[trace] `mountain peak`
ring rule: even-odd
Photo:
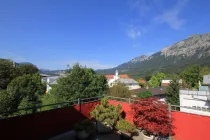
[[[144,61],[148,59],[149,57],[150,56],[142,55],[137,57],[136,57],[130,61],[129,62],[135,63]]]
[[[196,55],[198,55],[199,57],[200,54],[205,52],[205,55],[210,55],[210,34],[208,33],[206,34],[195,34],[191,36],[186,39],[176,43],[171,46],[165,48],[161,50],[161,55],[170,56],[181,56],[190,57]]]

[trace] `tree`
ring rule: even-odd
[[[173,105],[180,105],[179,94],[180,85],[179,84],[174,78],[170,83],[168,87],[166,89],[165,96],[166,94],[166,99],[167,103],[171,103]]]
[[[157,73],[157,74],[152,76],[149,82],[150,86],[155,87],[157,87],[161,85],[161,80],[167,76],[163,73]]]
[[[10,96],[14,97],[15,101],[15,104],[16,108],[24,107],[28,107],[30,105],[31,108],[31,103],[32,103],[34,107],[35,105],[40,103],[39,97],[44,94],[45,90],[45,88],[43,84],[41,83],[41,79],[39,75],[40,74],[35,74],[31,75],[24,75],[16,78],[12,80],[10,84],[8,85],[7,92]]]
[[[167,77],[169,77],[169,78],[178,80],[180,77],[178,74],[172,73],[173,74],[168,74]]]
[[[206,65],[205,67],[202,67],[200,71],[200,80],[202,83],[203,79],[204,74],[205,75],[209,75],[210,73],[210,67],[209,69]]]
[[[127,85],[121,83],[117,83],[119,84],[116,84],[112,87],[111,87],[109,91],[109,95],[112,96],[124,98],[129,98],[130,97],[132,92],[128,89],[129,88],[125,86]]]
[[[168,136],[173,133],[172,130],[172,121],[169,117],[169,113],[167,109],[168,105],[164,103],[155,98],[145,98],[143,99],[139,99],[138,103],[133,103],[131,106],[133,113],[133,121],[137,128],[141,128],[146,131],[149,135],[153,134],[157,136]]]
[[[149,81],[150,80],[152,76],[150,75],[148,75],[143,78],[147,81]]]
[[[35,65],[31,64],[22,64],[18,66],[17,65],[17,69],[19,73],[19,75],[32,74],[38,73],[39,70],[38,69]]]
[[[16,70],[13,64],[13,61],[6,59],[0,59],[0,90],[1,90],[5,89],[4,90],[8,87],[7,86],[16,75]]]
[[[198,84],[200,79],[201,81],[200,72],[200,65],[196,64],[192,64],[194,65],[191,65],[186,68],[185,69],[181,74],[181,76],[183,79],[187,84],[189,88],[198,88]]]
[[[14,96],[9,95],[6,90],[0,90],[0,112],[7,112],[15,109],[16,105],[15,106],[15,101]],[[3,117],[9,115],[9,113],[5,114],[0,115],[0,117]]]
[[[101,100],[101,104],[96,105],[94,109],[90,114],[91,117],[105,125],[111,126],[113,129],[113,126],[115,126],[117,122],[121,117],[122,109],[121,105],[119,103],[117,106],[109,105],[108,102],[108,98],[104,98]]]
[[[42,103],[42,105],[46,105],[53,104],[57,103],[57,102],[56,98],[54,94],[44,94],[41,99]],[[56,108],[56,106],[45,106],[47,107],[43,107],[42,110],[50,110]]]
[[[138,97],[141,98],[148,98],[152,97],[152,93],[151,92],[147,90],[148,91],[145,91],[138,93]]]
[[[50,94],[54,94],[58,102],[70,101],[75,100],[79,98],[87,98],[92,97],[101,96],[108,93],[107,92],[108,88],[107,81],[104,75],[96,74],[96,72],[92,69],[83,67],[78,64],[75,64],[72,69],[73,70],[64,77],[62,77],[56,82],[59,83],[51,88]]]

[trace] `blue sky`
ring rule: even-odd
[[[19,62],[32,62],[40,68],[51,69],[65,69],[67,64],[71,66],[77,62],[83,65],[97,69],[110,68],[126,62],[135,57],[144,54],[149,55],[190,36],[193,34],[201,34],[210,32],[210,0],[183,0],[95,0],[17,0],[0,0],[0,58],[9,58]]]

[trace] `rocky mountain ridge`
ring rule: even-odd
[[[120,73],[126,73],[135,76],[133,77],[143,76],[157,72],[161,71],[167,73],[177,73],[184,69],[187,65],[197,63],[197,64],[210,66],[210,33],[205,33],[207,34],[196,34],[189,37],[170,46],[164,48],[160,51],[153,54],[154,55],[148,56],[144,55],[136,57],[135,58],[112,69],[98,70],[99,73],[108,74],[113,74],[114,70],[118,69]]]

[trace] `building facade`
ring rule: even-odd
[[[210,78],[210,74],[208,77],[208,75],[203,77],[203,82],[208,86],[201,86],[199,87],[199,91],[185,90],[180,90],[179,92],[180,106],[180,111],[190,113],[202,115],[210,116],[210,89],[209,91],[210,80],[207,78]]]
[[[107,80],[109,87],[111,87],[116,84],[119,83],[125,84],[129,89],[129,90],[138,89],[140,88],[139,83],[126,74],[120,75],[119,76],[118,70],[116,70],[115,75],[106,75]]]

